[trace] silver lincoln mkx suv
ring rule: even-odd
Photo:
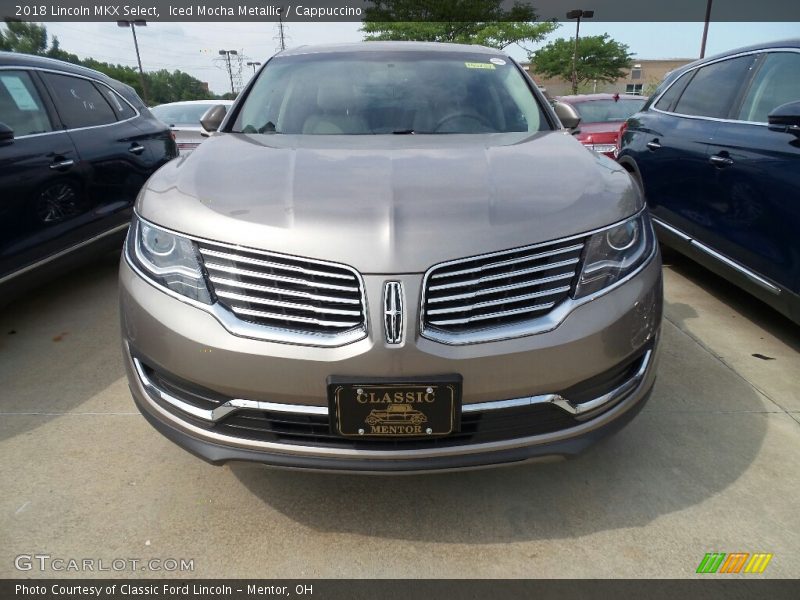
[[[533,83],[513,60],[495,50],[475,46],[374,42],[354,45],[297,48],[271,58],[229,111],[215,106],[203,118],[204,128],[216,133],[189,156],[170,162],[151,178],[139,196],[120,269],[123,346],[132,394],[143,415],[165,436],[208,461],[251,460],[278,466],[351,471],[420,471],[472,467],[575,454],[630,420],[643,405],[654,383],[662,306],[661,259],[641,193],[623,168],[586,149],[567,132]]]

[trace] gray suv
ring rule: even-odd
[[[459,44],[373,43],[298,48],[278,54],[254,78],[231,109],[212,107],[202,125],[214,134],[194,152],[159,169],[139,195],[120,269],[123,347],[131,391],[140,410],[156,429],[184,448],[214,464],[243,459],[287,467],[375,472],[428,471],[571,456],[628,422],[642,408],[654,384],[662,307],[660,254],[640,192],[624,169],[586,149],[567,132],[534,84],[513,60],[493,49]]]

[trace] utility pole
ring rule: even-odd
[[[710,20],[711,11],[712,7],[712,0],[707,0],[707,4],[705,16],[704,28],[702,38],[700,54],[700,58],[704,58],[705,54],[707,38]]]
[[[225,56],[226,65],[229,76],[231,89],[231,93],[235,95],[234,85],[233,80],[233,76],[230,55],[238,55],[238,52],[235,50],[219,50],[219,55]]]
[[[592,18],[594,14],[594,10],[585,10],[577,9],[566,12],[566,19],[576,19],[576,32],[572,65],[572,89],[573,95],[578,93],[577,64],[579,32],[581,18]]]
[[[132,31],[136,54],[140,77],[143,95],[143,97],[145,104],[149,104],[147,90],[140,55],[137,37],[135,31],[135,26],[145,26],[148,24],[143,20],[117,20],[117,26],[125,28],[130,27],[131,31]]]

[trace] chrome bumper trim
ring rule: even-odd
[[[498,410],[550,403],[570,414],[579,418],[599,411],[612,405],[626,396],[641,384],[650,365],[653,351],[647,350],[641,360],[640,367],[632,377],[616,388],[597,398],[578,404],[571,401],[558,394],[548,394],[496,401],[492,401],[462,405],[462,412],[468,413]],[[192,416],[215,423],[232,413],[242,410],[257,410],[275,412],[327,416],[329,412],[327,407],[287,404],[241,399],[232,399],[211,410],[202,409],[173,396],[156,385],[147,375],[140,360],[133,356],[132,361],[139,379],[145,389],[154,396],[159,398],[172,406]]]
[[[467,413],[514,408],[547,403],[554,404],[569,414],[580,417],[597,412],[601,409],[621,399],[638,387],[644,378],[652,360],[653,350],[647,350],[641,360],[641,364],[635,375],[619,386],[603,395],[588,401],[579,404],[573,402],[559,394],[547,394],[500,401],[493,401],[463,405],[461,411]]]
[[[137,378],[131,381],[133,393],[143,402],[142,408],[163,423],[203,442],[226,445],[232,448],[300,457],[351,459],[399,460],[431,458],[480,454],[555,443],[584,435],[607,425],[635,406],[645,395],[655,378],[654,370],[656,355],[655,351],[650,357],[650,367],[638,387],[600,414],[569,428],[550,433],[498,441],[443,447],[402,450],[366,450],[350,448],[335,448],[245,439],[222,434],[200,427],[188,420],[182,419],[159,404],[150,396],[142,381]],[[135,368],[128,353],[129,367]]]
[[[240,399],[233,399],[228,401],[216,408],[209,410],[199,408],[181,400],[159,388],[145,373],[141,362],[134,356],[133,364],[140,381],[146,390],[176,408],[193,416],[212,422],[217,422],[229,414],[243,409],[247,409],[300,414],[308,414],[328,416],[328,407],[322,407],[303,405],[295,405]]]

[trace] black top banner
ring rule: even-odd
[[[576,8],[574,0],[291,0],[280,1],[260,0],[51,0],[0,0],[0,16],[5,19],[45,22],[140,20],[156,22],[203,22],[282,21],[291,22],[430,21],[464,22],[469,21],[514,21],[527,20],[532,8],[538,20],[567,20],[566,13]],[[594,12],[590,20],[597,22],[700,22],[705,20],[707,10],[710,4],[710,19],[715,22],[800,22],[800,0],[591,0],[585,4]]]

